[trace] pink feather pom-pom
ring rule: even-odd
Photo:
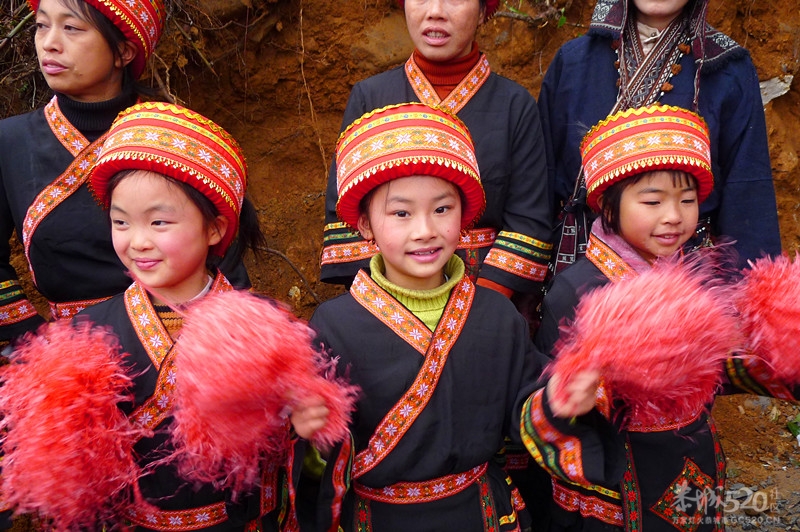
[[[786,254],[773,259],[763,258],[756,261],[749,270],[745,270],[743,277],[738,284],[734,301],[741,318],[740,325],[746,338],[747,346],[752,353],[766,361],[777,377],[790,385],[800,384],[800,260],[797,255],[792,262]]]
[[[740,344],[736,321],[728,301],[727,290],[713,281],[710,272],[675,261],[663,261],[649,271],[634,278],[600,288],[584,296],[578,305],[573,323],[562,327],[562,338],[556,346],[557,356],[547,372],[562,375],[562,384],[572,373],[589,370],[599,370],[613,399],[622,401],[628,408],[622,423],[651,426],[663,423],[664,419],[686,419],[697,414],[713,397],[723,375],[722,363]],[[555,394],[565,394],[563,384]]]
[[[307,399],[321,398],[329,411],[326,425],[311,438],[318,447],[325,448],[345,438],[355,402],[356,389],[342,382],[325,378],[322,373],[329,370],[312,344],[312,331],[307,325],[271,301],[243,291],[210,294],[187,309],[177,348],[176,362],[178,374],[173,432],[177,463],[181,475],[188,479],[231,489],[235,495],[251,488],[259,483],[259,460],[265,456],[269,459],[279,459],[290,445],[287,415],[292,408]]]
[[[2,495],[8,505],[20,513],[37,513],[57,530],[94,530],[111,521],[127,504],[131,491],[141,474],[133,456],[133,445],[145,432],[131,425],[117,403],[133,400],[129,390],[132,382],[125,369],[117,337],[101,328],[94,328],[87,322],[74,325],[68,322],[57,322],[41,327],[38,335],[28,335],[12,354],[12,363],[2,369],[2,393],[0,399],[1,426],[8,429],[3,445]]]

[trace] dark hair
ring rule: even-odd
[[[130,40],[124,34],[113,22],[85,0],[59,0],[66,6],[82,14],[86,21],[98,30],[110,48],[115,59],[121,59],[123,45]],[[152,88],[139,84],[132,74],[132,62],[124,67],[122,86],[127,87],[132,85],[135,92],[150,99],[163,100],[168,100],[161,90]]]
[[[240,214],[238,232],[226,253],[224,259],[228,263],[240,262],[248,249],[257,256],[266,246],[266,238],[261,230],[255,207],[248,197],[245,196]],[[165,175],[159,174],[171,184],[181,189],[199,210],[206,226],[211,226],[220,214],[217,208],[210,199],[201,192],[188,184]],[[109,202],[113,192],[122,180],[139,170],[132,169],[119,172],[110,178],[106,190],[105,200]],[[212,271],[216,270],[223,258],[209,253],[206,265]]]
[[[602,200],[601,211],[602,225],[604,230],[616,234],[620,234],[620,208],[621,198],[624,190],[642,180],[643,178],[651,176],[654,171],[646,171],[621,180],[610,185],[601,195]],[[692,184],[697,189],[697,181],[695,177],[687,172],[680,170],[663,170],[670,173],[674,186],[686,184]]]

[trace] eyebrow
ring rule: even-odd
[[[161,204],[157,204],[145,210],[145,214],[151,214],[155,212],[174,212],[175,210],[174,208]],[[108,210],[113,211],[119,212],[123,214],[127,214],[127,211],[116,205],[112,204]]]

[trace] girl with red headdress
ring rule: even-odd
[[[465,263],[455,253],[462,231],[472,226],[486,206],[473,141],[461,120],[441,109],[411,102],[377,109],[354,121],[339,138],[336,156],[337,216],[381,250],[357,275],[348,293],[321,304],[310,321],[321,345],[339,359],[339,366],[362,391],[350,428],[352,439],[336,449],[329,458],[323,483],[320,530],[407,531],[411,530],[506,531],[526,530],[530,525],[522,499],[495,457],[507,436],[519,445],[519,406],[534,389],[545,358],[534,351],[525,320],[508,299],[490,288],[474,285],[465,272]]]
[[[485,54],[481,53],[475,39],[479,26],[493,16],[499,5],[499,0],[410,0],[399,2],[404,11],[409,35],[416,48],[405,64],[357,83],[352,90],[343,116],[342,129],[367,112],[388,105],[417,101],[455,113],[466,124],[472,135],[487,201],[486,209],[473,228],[464,234],[457,251],[467,264],[467,275],[479,284],[495,289],[507,296],[539,293],[550,255],[551,215],[547,190],[543,139],[535,100],[522,86],[493,72]],[[375,247],[347,226],[336,214],[336,165],[334,161],[328,177],[324,239],[321,261],[321,277],[323,281],[349,285],[360,268],[368,267],[370,257],[376,253]]]
[[[291,474],[295,441],[290,439],[289,420],[300,437],[312,437],[328,424],[329,405],[346,399],[348,393],[319,377],[311,329],[270,300],[235,290],[213,259],[223,256],[235,238],[256,246],[261,235],[255,218],[242,217],[247,175],[245,159],[236,141],[214,122],[190,110],[172,104],[142,102],[124,111],[112,125],[90,174],[90,186],[98,201],[109,210],[113,248],[134,281],[124,292],[80,312],[75,319],[76,333],[58,335],[70,323],[56,322],[42,329],[43,343],[30,336],[20,343],[4,373],[4,396],[0,404],[8,428],[6,477],[1,488],[14,508],[36,512],[59,528],[82,529],[125,523],[130,530],[188,531],[297,530]],[[108,353],[75,352],[73,339],[79,338],[87,325],[115,335],[122,363],[111,381],[129,374],[130,384],[127,390],[94,384],[94,365],[106,368],[115,357]],[[82,486],[106,485],[118,475],[120,479],[95,509],[79,496]],[[40,487],[41,467],[49,464],[50,482],[77,487],[54,501],[46,484]],[[104,453],[101,441],[117,442],[118,452]],[[35,367],[42,376],[37,387],[26,369]],[[97,415],[97,404],[111,404],[107,415]],[[85,433],[98,435],[93,442],[80,439]],[[45,404],[46,411],[36,413],[38,404]],[[115,466],[123,459],[123,472]]]
[[[726,284],[720,277],[722,260],[713,260],[709,270],[700,262],[674,260],[695,231],[701,204],[711,193],[714,183],[708,127],[700,116],[682,108],[655,105],[617,112],[594,126],[580,145],[589,206],[599,214],[591,228],[586,255],[557,275],[543,302],[543,321],[534,341],[541,351],[556,354],[547,390],[535,393],[523,408],[522,438],[531,453],[553,479],[551,531],[627,531],[724,530],[725,460],[710,412],[716,393],[748,392],[794,400],[792,382],[752,350],[748,350],[741,331],[743,320],[734,309],[736,283]],[[706,248],[694,254],[693,260],[721,251]]]
[[[45,321],[23,291],[10,261],[11,249],[9,240],[15,231],[20,239],[35,288],[50,304],[50,318],[55,319],[69,318],[84,308],[124,290],[130,282],[111,245],[107,219],[92,197],[86,185],[87,175],[114,117],[142,97],[156,96],[152,90],[137,84],[161,36],[166,14],[163,0],[28,0],[36,15],[35,43],[40,69],[54,96],[44,108],[0,121],[0,322],[0,342],[6,342],[35,329]],[[250,286],[246,273],[238,258],[230,257],[222,266],[236,286]]]

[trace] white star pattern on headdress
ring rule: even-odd
[[[429,144],[437,144],[438,142],[438,137],[436,134],[430,133],[426,133],[425,136],[425,142]]]
[[[184,139],[179,139],[175,138],[177,139],[173,139],[172,144],[174,147],[182,151],[186,151],[186,140]]]
[[[672,142],[678,145],[682,145],[685,143],[685,139],[683,135],[676,134],[672,136]]]
[[[145,135],[145,139],[149,141],[158,141],[159,137],[158,132],[148,131]]]
[[[211,153],[204,149],[200,149],[198,153],[198,157],[207,163],[210,163],[211,159]]]

